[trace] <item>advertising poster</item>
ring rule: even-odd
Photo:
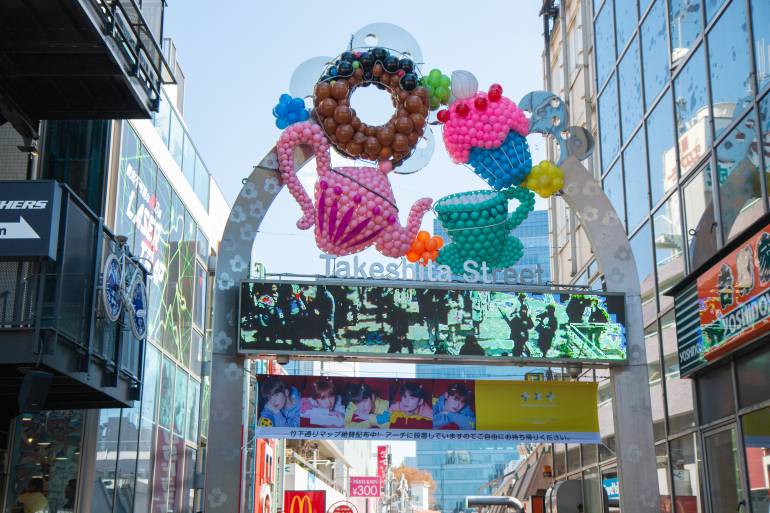
[[[384,487],[386,479],[387,469],[388,446],[381,445],[377,447],[377,474],[379,485],[380,494],[384,492]]]
[[[325,491],[321,490],[305,490],[301,491],[295,490],[284,490],[283,512],[288,513],[325,513],[326,500]]]
[[[381,497],[380,485],[381,479],[379,476],[350,476],[349,488],[351,497]],[[379,462],[379,451],[378,453],[378,464]],[[378,475],[379,473],[379,465],[378,467]]]
[[[370,282],[340,285],[291,282],[254,281],[242,283],[240,306],[240,348],[242,352],[266,355],[290,354],[318,356],[335,354],[418,360],[422,359],[499,361],[503,360],[542,361],[621,362],[626,360],[624,296],[611,294],[507,291],[460,288],[450,290],[441,288],[372,286]]]
[[[456,440],[502,440],[526,443],[599,443],[599,437],[596,383],[546,381],[542,382],[445,379],[383,378],[299,376],[258,376],[259,395],[257,437],[291,439]],[[378,468],[382,450],[378,447]]]
[[[680,364],[683,376],[732,351],[766,331],[770,326],[770,226],[767,226],[741,246],[697,278],[697,292],[701,335],[696,348],[686,351],[680,348]]]

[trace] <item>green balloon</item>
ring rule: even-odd
[[[441,101],[448,101],[450,94],[449,88],[445,85],[439,85],[435,90],[435,94],[439,97]]]
[[[440,85],[448,88],[449,87],[451,82],[449,77],[445,75],[442,74],[439,79],[439,81]]]
[[[442,75],[441,70],[433,68],[429,73],[429,78],[432,79],[436,80],[440,80],[440,79]]]

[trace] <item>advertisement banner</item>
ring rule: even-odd
[[[682,374],[687,374],[732,351],[767,331],[770,326],[770,226],[766,226],[746,242],[697,278],[697,288],[700,328],[701,333],[696,349],[691,347],[682,364]],[[680,350],[680,361],[684,357]]]
[[[240,352],[267,356],[285,354],[298,356],[331,357],[347,355],[381,360],[442,361],[473,360],[481,362],[525,361],[540,362],[622,362],[627,360],[624,307],[624,296],[602,293],[574,292],[511,291],[492,286],[453,284],[451,291],[436,284],[424,286],[382,286],[363,281],[334,284],[326,280],[315,282],[296,282],[262,280],[241,283],[239,348]]]
[[[381,495],[384,491],[384,487],[385,481],[387,477],[387,468],[388,446],[381,445],[377,447],[377,475],[379,484],[379,488]]]
[[[258,376],[259,396],[257,437],[291,439],[452,440],[501,440],[525,443],[599,443],[597,383],[549,381],[540,382],[487,380],[294,376]],[[381,445],[378,449],[378,474],[387,455],[387,447]]]
[[[378,476],[350,476],[349,488],[351,497],[381,497],[380,487],[381,479],[380,475],[379,456],[380,451],[378,447]]]
[[[326,498],[324,490],[306,490],[302,491],[294,490],[285,490],[283,508],[284,513],[325,513]]]

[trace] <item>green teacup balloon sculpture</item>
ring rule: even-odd
[[[478,190],[453,194],[440,199],[434,206],[439,221],[451,238],[452,242],[442,248],[437,259],[439,265],[448,265],[455,274],[463,274],[465,261],[473,260],[479,263],[484,262],[491,268],[504,268],[513,265],[523,256],[523,246],[520,240],[513,236],[510,232],[525,220],[527,216],[534,208],[535,201],[533,192],[526,188],[514,186],[501,191],[489,190]],[[520,202],[512,213],[508,214],[508,203],[512,198]]]

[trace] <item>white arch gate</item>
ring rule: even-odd
[[[579,216],[591,243],[597,262],[605,277],[607,291],[625,293],[628,354],[628,364],[611,367],[611,376],[618,473],[621,487],[621,508],[624,513],[651,513],[659,511],[660,504],[653,436],[646,353],[643,332],[640,285],[628,238],[613,207],[599,184],[578,160],[590,154],[593,144],[583,128],[569,127],[566,111],[561,100],[548,92],[529,93],[520,103],[520,107],[532,113],[529,130],[554,137],[561,147],[560,165],[565,174],[565,187],[561,196]],[[248,279],[253,243],[265,214],[282,187],[279,180],[276,154],[274,147],[251,172],[235,202],[224,231],[217,264],[214,303],[211,407],[204,502],[204,511],[235,513],[243,502],[244,487],[241,482],[245,473],[244,442],[249,420],[244,392],[248,384],[248,361],[237,353],[239,282]],[[309,151],[295,160],[298,170],[313,158]]]

